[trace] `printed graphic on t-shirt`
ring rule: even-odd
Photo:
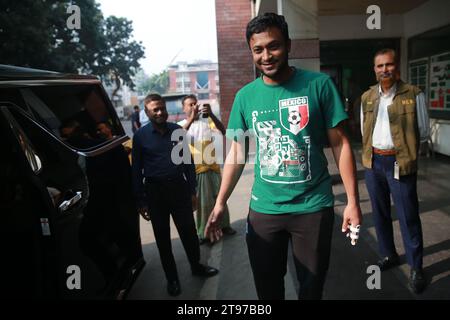
[[[299,97],[280,100],[279,103],[279,108],[281,125],[287,130],[295,135],[297,135],[301,130],[305,128],[309,121],[309,114],[308,99],[307,95],[302,97]]]
[[[298,112],[300,117],[299,122],[288,127],[284,126],[282,122],[289,123],[289,118],[294,116],[281,108],[286,109],[292,106],[284,106],[282,107],[280,103],[280,110],[270,109],[262,111],[253,111],[252,114],[253,127],[258,141],[258,154],[260,170],[260,175],[263,180],[273,183],[285,184],[300,183],[311,180],[310,161],[310,137],[299,135],[292,139],[292,135],[283,130],[283,128],[292,133],[296,134],[303,129],[307,125],[308,111],[306,102],[306,110],[302,109],[305,104],[301,105],[296,105]]]

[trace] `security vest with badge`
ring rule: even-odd
[[[416,108],[416,97],[421,92],[419,88],[399,80],[397,83],[397,89],[391,105],[388,107],[389,123],[392,139],[396,152],[395,157],[399,167],[400,176],[407,175],[417,172],[418,167],[417,162],[420,140]],[[378,85],[374,85],[362,95],[361,102],[363,114],[363,139],[362,162],[364,167],[368,168],[372,168],[372,137],[375,125],[377,119],[380,97],[378,90]]]

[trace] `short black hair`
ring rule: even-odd
[[[185,95],[187,96],[183,97],[181,103],[182,101],[182,106],[184,106],[184,102],[188,99],[193,99],[197,101],[198,101],[197,97],[193,94],[188,94],[190,95]]]
[[[152,93],[147,95],[144,100],[144,106],[145,106],[149,103],[153,101],[164,101],[164,100],[161,95],[156,93]]]
[[[264,13],[263,15],[259,15],[254,18],[247,24],[246,33],[246,39],[249,46],[251,36],[256,33],[260,33],[266,31],[270,27],[274,27],[279,28],[286,42],[290,39],[289,37],[288,26],[285,20],[284,16],[273,13]]]
[[[135,105],[134,108],[134,110],[139,110],[140,109],[138,105]]]
[[[397,54],[396,50],[395,50],[391,48],[385,48],[378,50],[374,55],[374,61],[377,56],[386,54],[390,53],[393,54],[394,58],[394,61],[398,66],[399,62],[399,58]]]

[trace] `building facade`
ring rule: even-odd
[[[198,61],[193,63],[181,62],[169,66],[169,93],[184,94],[196,94],[199,100],[216,100],[219,93],[219,87],[218,64],[210,61]]]
[[[431,124],[432,139],[434,150],[450,156],[450,101],[450,14],[450,2],[446,0],[375,1],[357,0],[329,1],[321,0],[216,0],[216,18],[218,37],[219,59],[219,72],[222,82],[220,96],[222,118],[227,122],[235,93],[246,83],[254,79],[256,75],[251,60],[251,54],[245,41],[245,26],[252,17],[268,12],[274,12],[284,15],[288,23],[292,46],[290,54],[290,64],[297,67],[328,73],[334,80],[346,105],[350,118],[349,125],[356,139],[359,134],[359,111],[361,94],[376,82],[373,70],[373,55],[379,48],[390,47],[396,49],[400,55],[401,78],[419,86],[426,94]],[[237,61],[242,64],[235,68]],[[229,80],[226,84],[223,75]],[[227,48],[233,52],[226,52]]]

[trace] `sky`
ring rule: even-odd
[[[210,0],[95,0],[99,4],[105,18],[111,15],[115,15],[119,17],[124,17],[132,21],[134,30],[133,35],[134,40],[141,41],[145,49],[145,59],[140,60],[141,66],[148,75],[161,72],[166,69],[168,65],[181,61],[192,62],[196,60],[209,60],[217,62],[217,43],[215,19],[215,0]]]

